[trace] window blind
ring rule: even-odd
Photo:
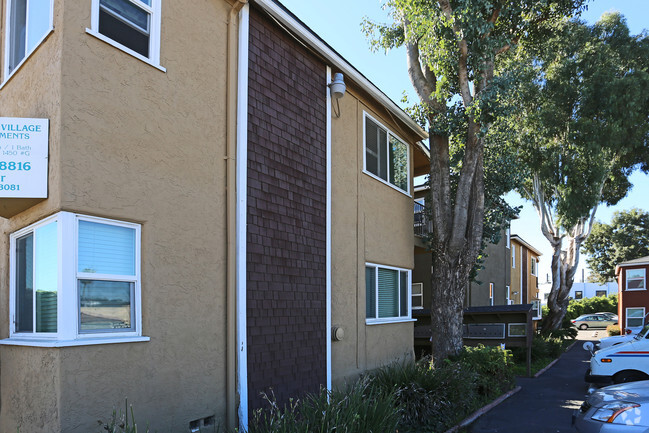
[[[80,220],[78,232],[79,241],[78,260],[78,272],[120,275],[135,275],[135,230],[130,228]]]

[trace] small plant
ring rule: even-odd
[[[116,433],[138,433],[137,423],[135,422],[134,411],[132,405],[128,405],[128,400],[125,398],[125,408],[124,412],[120,409],[118,414],[117,409],[113,409],[111,417],[109,421],[105,422],[101,420],[97,420],[102,429],[101,432]],[[141,433],[148,433],[150,432],[148,427]],[[129,408],[131,417],[129,421]]]
[[[616,336],[621,334],[621,331],[619,325],[608,325],[606,329],[609,336]]]
[[[325,388],[316,394],[309,394],[299,400],[290,400],[287,405],[280,407],[273,396],[264,395],[264,399],[270,404],[269,408],[258,410],[254,412],[249,428],[249,433],[314,433],[337,432],[342,433],[395,432],[399,418],[395,406],[394,396],[390,393],[384,394],[372,387],[369,378],[362,378],[346,390],[329,392]]]

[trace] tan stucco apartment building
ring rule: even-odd
[[[510,236],[511,280],[509,299],[514,304],[533,304],[533,316],[535,320],[541,319],[541,303],[539,295],[538,264],[542,253],[517,235],[513,234]]]
[[[218,424],[246,427],[251,411],[265,404],[259,394],[272,389],[280,403],[323,387],[332,388],[368,370],[401,358],[412,358],[411,272],[414,267],[412,177],[427,172],[427,152],[419,143],[426,135],[410,117],[275,0],[230,1],[122,0],[0,0],[0,114],[0,228],[0,432],[90,432],[128,397],[141,424],[149,423],[152,431],[190,431]]]

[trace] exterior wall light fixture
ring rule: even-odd
[[[346,90],[346,86],[344,82],[344,78],[342,73],[335,73],[332,81],[328,85],[332,99],[332,104],[335,100],[336,106],[334,109],[334,114],[339,118],[341,113],[339,103],[339,99],[343,97]]]

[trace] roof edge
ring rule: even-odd
[[[274,0],[252,0],[260,7],[297,35],[299,36],[326,59],[339,69],[346,75],[363,87],[369,94],[382,104],[413,131],[423,139],[429,138],[427,132],[402,109],[375,85],[339,54],[320,37],[302,22],[284,6]]]
[[[515,239],[524,246],[535,253],[539,256],[543,255],[540,251],[524,240],[518,235],[513,233],[510,237],[511,240]]]

